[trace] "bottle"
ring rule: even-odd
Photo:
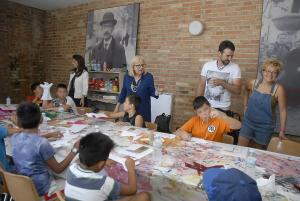
[[[107,71],[107,63],[105,61],[103,64],[103,71]]]
[[[12,98],[8,97],[6,99],[6,104],[7,106],[11,105],[11,99]]]
[[[155,165],[159,166],[161,165],[162,155],[162,146],[163,144],[161,136],[157,135],[154,136],[153,145],[153,155],[152,155],[154,162],[155,160]]]
[[[256,164],[256,155],[254,149],[249,148],[248,151],[246,161],[246,167],[249,168],[255,168]]]
[[[113,86],[112,80],[111,79],[109,82],[109,90],[111,93]]]
[[[59,119],[63,119],[64,117],[64,108],[61,102],[58,108],[59,115]]]
[[[44,131],[47,130],[48,126],[46,114],[44,113],[42,113],[42,119],[43,117],[42,123],[40,127],[40,130]]]

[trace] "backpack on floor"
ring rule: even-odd
[[[171,133],[170,129],[170,125],[171,115],[166,116],[165,113],[162,114],[156,117],[155,122],[157,125],[157,130],[158,132]]]

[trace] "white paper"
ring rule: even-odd
[[[144,157],[153,152],[153,148],[152,148],[148,146],[137,144],[133,144],[128,147],[126,148],[120,148],[118,147],[115,149],[117,153],[124,155],[126,155],[132,157],[134,159],[138,160]],[[134,150],[141,148],[139,147],[143,147],[143,146],[148,148],[146,150],[140,153],[133,152],[136,151]]]
[[[105,113],[101,112],[99,113],[86,113],[86,117],[87,116],[91,118],[108,118],[108,117]]]
[[[12,111],[16,110],[17,108],[17,104],[6,105],[2,104],[0,105],[0,109],[1,109],[5,111],[9,110]]]
[[[139,135],[140,134],[135,132],[129,131],[122,131],[121,136],[124,137],[135,137]]]
[[[193,137],[192,136],[191,141],[194,142],[198,144],[207,144],[209,143],[205,140],[200,138]]]
[[[124,170],[128,171],[128,170],[125,164],[126,160],[126,158],[118,156],[117,154],[111,153],[110,152],[109,159],[110,159],[118,163],[122,164],[122,165],[124,169]],[[140,164],[139,161],[135,161],[135,165],[139,165]]]
[[[159,132],[155,132],[156,137],[157,136],[161,136],[160,137],[169,139],[173,139],[177,136],[175,134],[171,134]]]
[[[88,127],[88,125],[82,124],[74,124],[69,128],[68,128],[70,132],[75,133],[77,133],[81,131],[87,127]]]

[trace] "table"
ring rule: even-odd
[[[198,175],[196,170],[186,167],[184,163],[190,163],[197,162],[206,166],[223,165],[227,168],[233,167],[241,170],[245,172],[255,179],[266,175],[276,174],[276,181],[277,193],[268,193],[262,192],[263,200],[277,201],[282,200],[300,201],[300,192],[291,183],[300,183],[300,157],[289,156],[265,151],[255,150],[257,161],[257,166],[254,170],[250,169],[245,166],[245,158],[249,148],[208,141],[198,139],[194,139],[190,142],[176,141],[168,145],[164,146],[161,161],[155,160],[151,154],[139,160],[140,164],[136,166],[136,170],[138,177],[138,186],[139,190],[151,192],[154,201],[195,201],[208,200],[205,191],[201,188],[202,180],[202,175]],[[115,123],[102,120],[90,119],[82,116],[71,119],[54,122],[50,129],[55,130],[59,130],[63,132],[67,132],[68,128],[65,126],[74,123],[86,125],[84,129],[78,133],[74,134],[67,133],[62,140],[50,143],[55,147],[56,153],[55,157],[59,161],[63,159],[69,152],[77,138],[83,136],[91,132],[99,131],[109,136],[120,146],[126,146],[132,143],[130,138],[120,136],[124,127],[117,126]],[[127,182],[127,173],[119,163],[105,169],[108,174],[117,180],[123,182]],[[139,133],[146,133],[151,132],[146,129],[132,127],[133,131]],[[7,153],[10,149],[9,144],[7,140]],[[63,173],[58,176],[65,178],[65,174]]]

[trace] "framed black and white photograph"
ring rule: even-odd
[[[287,133],[292,134],[299,135],[300,125],[299,126],[300,118],[300,49],[300,0],[264,0],[263,9],[261,35],[259,60],[258,77],[261,77],[261,66],[266,58],[278,58],[283,64],[283,69],[279,76],[278,81],[280,83],[284,86],[287,94],[288,115],[287,128]],[[276,123],[280,123],[278,119]]]
[[[136,48],[138,28],[139,12],[139,3],[134,4],[91,11],[88,13],[88,17],[86,41],[86,47],[85,58],[88,68],[93,71],[104,71],[112,69],[119,69],[130,65],[131,60],[136,53]]]

